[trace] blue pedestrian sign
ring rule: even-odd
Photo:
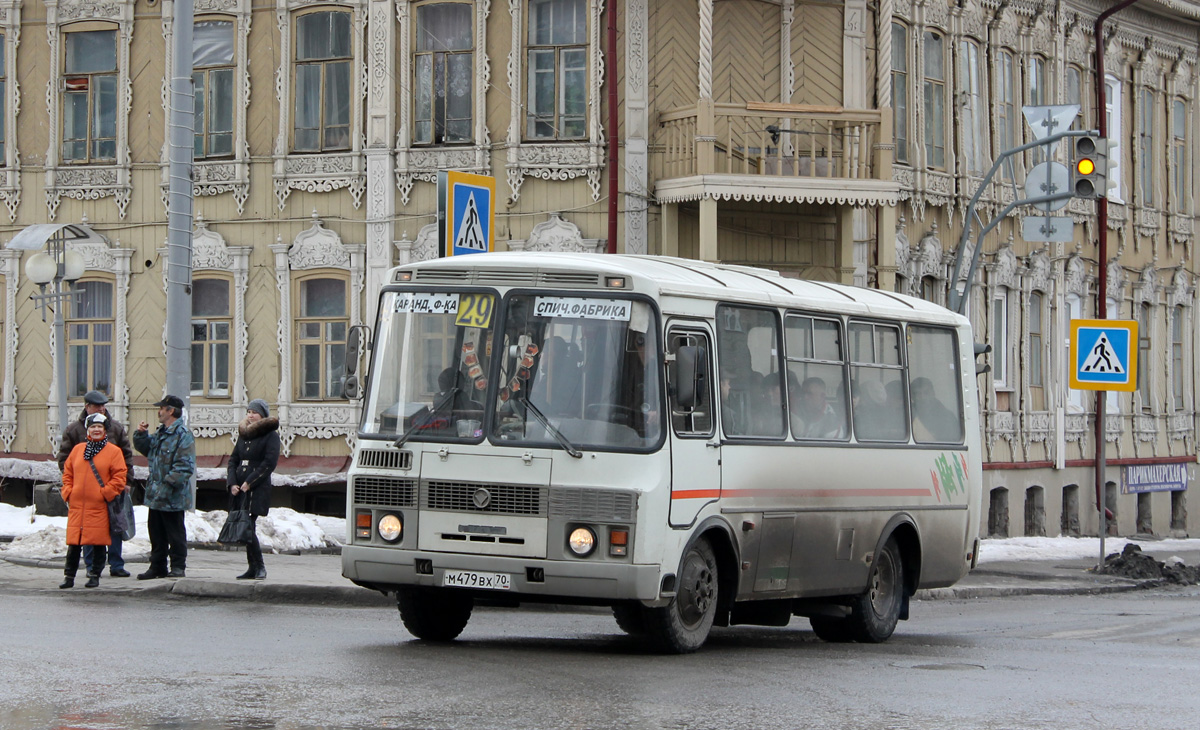
[[[1130,320],[1074,320],[1070,322],[1071,329],[1069,355],[1071,367],[1070,378],[1070,388],[1077,389],[1133,392],[1137,385],[1137,362],[1138,322]]]
[[[439,171],[438,176],[438,196],[439,252],[442,257],[487,252],[494,250],[495,190],[495,177],[452,171]]]

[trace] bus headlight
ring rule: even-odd
[[[380,537],[385,541],[394,543],[401,538],[403,529],[402,521],[398,515],[388,513],[381,517],[377,525],[377,530]]]
[[[585,557],[594,551],[596,543],[596,535],[589,527],[577,527],[570,534],[568,540],[568,545],[570,549],[576,556]]]

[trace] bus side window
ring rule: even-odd
[[[914,439],[919,443],[962,443],[964,430],[961,402],[961,376],[957,363],[957,341],[954,331],[941,328],[912,326],[908,328],[911,413]]]
[[[711,359],[712,348],[707,334],[701,332],[685,331],[671,331],[668,348],[671,353],[676,353],[681,346],[689,346],[697,348],[701,355],[696,368],[695,403],[690,407],[682,407],[676,398],[679,391],[675,382],[669,382],[671,424],[675,433],[682,436],[707,437],[711,435],[713,430]],[[668,378],[674,378],[674,370],[668,367]]]

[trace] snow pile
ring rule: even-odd
[[[269,515],[257,519],[257,531],[263,551],[276,553],[337,547],[343,543],[347,522],[342,518],[303,514],[287,508],[273,508]],[[57,559],[66,555],[65,539],[67,518],[35,515],[33,506],[20,508],[0,503],[0,535],[13,537],[11,544],[0,543],[0,556],[33,559]],[[207,512],[185,512],[185,526],[188,542],[194,544],[215,544],[228,513],[218,510]],[[150,548],[147,528],[148,508],[138,505],[134,508],[137,536],[124,544],[124,552],[127,556],[148,553]]]
[[[9,458],[0,458],[0,478],[28,480],[39,483],[61,483],[61,474],[55,461],[39,461]],[[338,472],[330,474],[313,472],[293,475],[274,473],[271,480],[273,486],[300,487],[318,484],[344,484],[347,480],[346,472]],[[203,467],[196,470],[196,478],[200,482],[226,481],[227,472],[224,467]],[[135,465],[131,479],[144,482],[148,477],[148,467]]]
[[[1103,565],[1096,569],[1097,573],[1107,574],[1142,580],[1155,580],[1180,585],[1193,585],[1200,582],[1200,569],[1187,567],[1176,557],[1168,563],[1160,562],[1148,555],[1144,554],[1138,545],[1130,543],[1125,545],[1121,552],[1108,555]]]
[[[978,563],[1042,560],[1064,560],[1086,558],[1096,558],[1101,550],[1099,537],[1014,537],[1006,538],[986,539],[982,541]],[[1200,550],[1200,539],[1162,539],[1144,544],[1156,552],[1187,552]],[[1133,541],[1117,537],[1108,537],[1105,542],[1106,550],[1120,550]]]

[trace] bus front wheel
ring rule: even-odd
[[[715,553],[707,540],[702,538],[689,548],[683,559],[678,576],[676,595],[666,607],[645,609],[645,631],[659,650],[679,654],[696,651],[705,641],[713,624],[717,609],[719,574]]]
[[[429,641],[448,642],[456,638],[468,624],[473,608],[473,597],[442,589],[404,588],[397,592],[398,609],[405,628],[416,638]]]
[[[904,598],[904,586],[902,556],[893,536],[888,539],[881,551],[876,555],[871,567],[867,591],[854,599],[848,621],[857,641],[865,643],[880,643],[888,639],[896,628]]]

